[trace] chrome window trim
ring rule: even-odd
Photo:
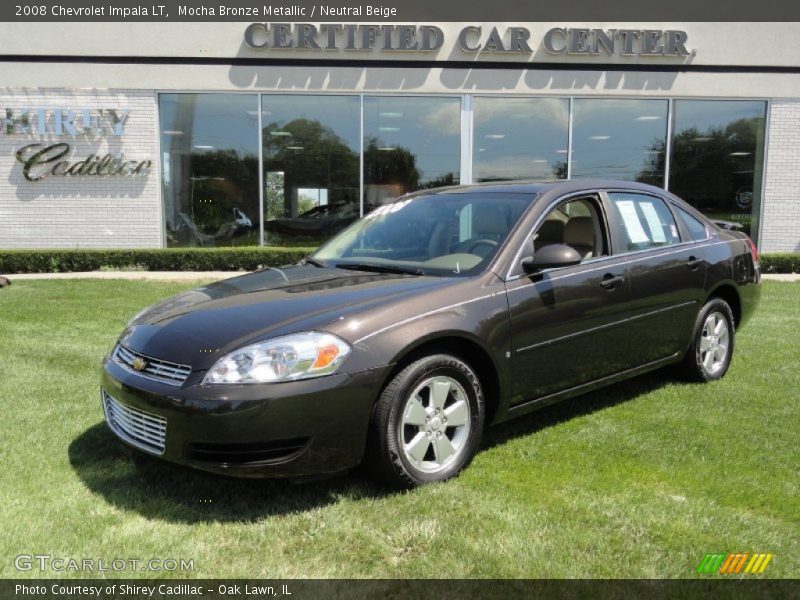
[[[665,246],[653,247],[634,251],[620,252],[617,256],[624,256],[628,254],[644,251],[649,251],[666,248],[670,248],[688,242],[682,239],[681,232],[679,227],[678,220],[671,207],[672,202],[665,197],[664,195],[647,190],[633,190],[622,188],[608,188],[605,192],[609,202],[614,202],[609,195],[613,193],[624,193],[634,195],[640,195],[660,199],[664,204],[673,219],[680,241],[674,244],[668,244]]]
[[[577,198],[594,194],[600,195],[601,190],[591,189],[575,192],[571,192],[557,198],[548,204],[544,211],[534,223],[517,250],[506,271],[505,281],[512,281],[525,275],[512,275],[511,272],[521,259],[522,252],[530,239],[545,219],[555,207],[563,202],[567,202],[571,198]],[[536,201],[535,197],[530,207],[532,209]],[[596,258],[605,258],[603,255]],[[520,219],[525,219],[524,214]],[[589,259],[587,262],[596,259]]]
[[[558,203],[571,197],[595,193],[599,194],[603,193],[608,194],[616,192],[639,194],[661,199],[672,213],[671,205],[683,209],[683,207],[679,206],[669,197],[647,190],[633,190],[622,188],[610,188],[606,189],[589,189],[581,192],[573,193],[561,197],[557,200],[550,203],[543,214],[535,223],[530,232],[521,245],[509,267],[505,281],[513,281],[527,276],[523,274],[517,275],[510,274],[520,259],[523,250],[531,237],[549,213]],[[659,247],[615,253],[582,261],[578,266],[585,265],[614,258],[622,258],[643,253],[652,252],[706,242],[713,239],[706,224],[707,237],[701,240],[682,240],[678,243]],[[548,269],[541,272],[552,272],[560,269]]]
[[[673,201],[670,200],[669,203],[674,210],[679,211],[683,211],[703,225],[705,231],[706,237],[692,241],[700,242],[707,241],[712,237],[709,231],[709,227],[705,220],[700,218],[696,215],[693,214],[684,207],[679,205]],[[678,218],[680,218],[680,213],[678,213]],[[688,224],[686,227],[688,228]]]
[[[526,275],[512,275],[512,272],[521,259],[522,252],[529,241],[550,212],[559,204],[567,201],[571,198],[576,198],[596,194],[602,201],[601,190],[592,188],[576,192],[572,192],[559,197],[549,203],[540,217],[536,220],[515,254],[513,259],[510,263],[506,273],[505,282],[512,281]],[[605,256],[601,257],[595,257],[579,264],[586,264],[592,261],[602,259],[608,257]],[[535,198],[531,205],[531,210],[535,203]]]
[[[646,195],[658,198],[664,201],[671,213],[672,207],[679,208],[686,211],[686,208],[680,205],[672,198],[667,195],[662,194],[647,190],[627,190],[623,188],[610,188],[605,190],[607,194],[614,192],[634,193],[642,195]],[[706,222],[707,217],[686,203],[691,210],[687,211],[691,215],[693,210],[696,214],[692,215],[704,224],[706,228],[706,237],[701,240],[690,240],[696,242],[701,242],[712,238],[709,232],[709,228]],[[628,253],[641,252],[639,251],[632,251]],[[686,243],[683,239],[680,243]],[[670,247],[676,245],[671,243]],[[620,253],[621,256],[626,253]],[[669,194],[668,190],[664,191]],[[674,213],[672,218],[675,218]],[[645,248],[645,251],[650,250]],[[679,236],[680,238],[680,229]],[[676,223],[677,226],[677,218]]]
[[[702,244],[705,248],[719,245],[739,243],[743,240],[727,240],[709,243],[706,241],[695,241],[683,242],[656,249],[648,249],[631,252],[624,255],[614,255],[607,257],[599,257],[595,260],[616,258],[614,259],[626,258],[631,255],[649,253],[669,248],[669,251],[653,256],[644,256],[636,258],[632,260],[623,260],[620,264],[626,265],[648,259],[681,252],[690,246]],[[600,270],[604,267],[600,266],[595,268],[560,274],[554,277],[548,279],[552,281],[596,270]],[[507,293],[509,293],[536,285],[539,282],[531,282],[531,283],[507,289]],[[542,273],[557,273],[563,269],[574,268],[572,267],[562,267],[553,269],[543,270]],[[506,281],[513,281],[527,276],[522,275]],[[585,263],[581,263],[574,266],[580,266],[589,262]]]

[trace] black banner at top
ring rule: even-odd
[[[794,0],[727,0],[723,2],[705,2],[694,0],[569,0],[539,0],[528,2],[517,0],[341,0],[290,0],[275,2],[271,0],[156,0],[150,4],[140,0],[14,0],[0,4],[0,21],[74,21],[78,22],[109,21],[141,21],[164,22],[198,21],[365,22],[508,22],[587,21],[610,22],[655,21],[668,22],[713,21],[800,21],[800,5]]]

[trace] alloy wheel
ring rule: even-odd
[[[406,460],[419,470],[428,473],[436,473],[445,469],[463,452],[468,440],[470,427],[470,409],[466,392],[458,381],[448,376],[435,376],[424,380],[416,387],[406,400],[398,427],[398,440]]]
[[[730,340],[728,321],[721,312],[714,311],[707,316],[702,329],[699,346],[700,358],[703,369],[710,375],[714,375],[724,368],[728,360]]]

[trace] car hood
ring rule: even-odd
[[[149,308],[132,320],[119,341],[133,350],[152,357],[192,366],[193,370],[207,370],[223,355],[237,348],[254,342],[301,331],[325,330],[327,325],[344,319],[357,312],[363,312],[375,307],[385,308],[389,303],[402,302],[408,297],[451,285],[457,278],[374,273],[299,265],[280,269],[270,269],[211,284],[177,295]]]

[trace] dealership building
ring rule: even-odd
[[[346,23],[292,23],[271,21],[212,23],[2,23],[0,165],[0,248],[131,248],[252,245],[315,245],[372,209],[404,193],[439,186],[515,179],[606,178],[641,181],[668,189],[713,218],[740,223],[764,252],[800,252],[800,45],[800,23]]]

